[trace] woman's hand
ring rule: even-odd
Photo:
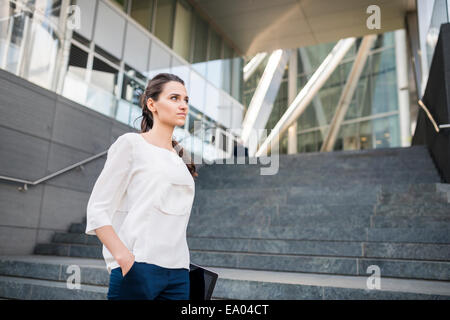
[[[118,262],[121,268],[123,277],[127,274],[133,265],[135,261],[135,258],[133,254],[129,251],[128,251],[126,256],[122,257],[124,258],[119,258],[117,262]]]

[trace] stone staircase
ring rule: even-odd
[[[213,296],[214,299],[450,299],[450,185],[442,183],[425,146],[414,147],[288,155],[280,155],[278,174],[270,176],[260,175],[261,164],[220,164],[202,165],[196,185],[196,195],[188,229],[188,240],[192,262],[210,268],[220,274]],[[52,242],[37,245],[34,256],[0,256],[0,297],[8,299],[105,299],[109,279],[102,256],[102,247],[97,237],[84,234],[85,226],[84,222],[72,224],[67,233],[56,233]],[[81,289],[69,289],[66,282],[71,273],[66,271],[72,265],[79,266],[81,273]],[[380,289],[368,289],[369,266],[377,266],[380,271]]]

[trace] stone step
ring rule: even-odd
[[[356,276],[365,275],[367,268],[372,265],[377,265],[381,271],[381,276],[386,276],[396,278],[421,279],[434,280],[450,280],[450,262],[444,261],[407,260],[395,259],[361,258],[328,257],[322,256],[298,255],[257,254],[237,252],[196,251],[191,251],[191,259],[204,266],[230,268],[291,272],[301,272],[323,274],[351,275]]]
[[[26,255],[24,256],[0,256],[0,276],[6,276],[30,278],[53,281],[57,281],[65,284],[74,273],[75,268],[80,271],[80,284],[99,286],[105,286],[109,285],[109,277],[103,257],[97,259],[78,257],[57,256],[47,255]]]
[[[415,216],[433,216],[450,217],[450,203],[443,203],[435,202],[429,203],[423,202],[421,203],[415,203],[393,204],[380,204],[375,207],[375,216],[406,216],[410,217]]]
[[[417,176],[430,175],[435,176],[438,174],[435,167],[431,162],[424,166],[418,164],[416,168],[403,168],[396,164],[384,164],[379,162],[367,163],[365,161],[363,166],[358,163],[323,163],[319,161],[315,163],[297,163],[290,167],[279,167],[274,164],[272,166],[262,167],[257,165],[224,164],[211,166],[198,171],[200,177],[205,177],[209,179],[215,179],[219,177],[228,177],[239,178],[239,176],[246,176],[244,177],[264,175],[266,170],[270,168],[275,169],[279,169],[273,171],[276,175],[285,176],[291,175],[296,176],[303,176],[307,173],[316,174],[343,176],[344,175],[368,177],[366,176],[381,175],[386,174],[386,172],[394,172],[399,175],[403,175],[414,172]]]
[[[284,299],[297,300],[365,300],[373,299],[380,300],[402,300],[413,299],[422,300],[431,299],[435,300],[439,299],[450,300],[450,283],[443,281],[430,281],[406,279],[395,279],[381,276],[380,289],[368,289],[367,285],[368,273],[364,276],[347,276],[265,271],[224,268],[210,268],[219,274],[219,279],[216,284],[214,295],[228,299],[245,300],[253,299],[262,300]]]
[[[369,171],[359,172],[328,169],[319,168],[318,170],[310,170],[306,169],[302,170],[292,170],[288,169],[279,171],[271,175],[263,175],[259,173],[247,172],[241,170],[230,173],[220,173],[199,175],[198,181],[199,185],[208,182],[218,182],[217,180],[225,179],[228,181],[240,181],[241,179],[259,181],[271,181],[276,182],[284,180],[282,179],[301,180],[308,180],[313,181],[334,179],[332,180],[346,180],[346,178],[353,180],[369,181],[373,179],[404,181],[409,181],[426,182],[422,179],[433,179],[429,182],[440,182],[439,174],[435,171],[420,172],[414,171],[393,171],[388,175],[383,171]]]
[[[348,213],[340,215],[336,214],[326,214],[310,212],[303,212],[287,211],[285,215],[280,208],[287,206],[280,206],[279,212],[276,206],[269,207],[265,206],[255,206],[248,209],[241,209],[237,207],[229,207],[220,212],[214,211],[214,214],[208,215],[208,210],[201,214],[191,216],[189,223],[199,228],[206,228],[217,223],[223,227],[232,227],[236,225],[248,226],[252,227],[256,225],[260,228],[268,227],[297,225],[310,228],[327,226],[339,228],[354,227],[370,227],[370,217],[371,209],[353,215]]]
[[[447,194],[442,192],[413,192],[380,192],[377,196],[377,204],[406,204],[429,203],[443,203],[448,204],[447,199]]]
[[[450,261],[450,244],[397,243],[334,241],[316,241],[294,240],[280,240],[246,239],[213,238],[193,237],[188,237],[188,243],[190,250],[199,251],[232,252],[238,252],[259,254],[300,255],[345,257],[375,258],[404,259],[438,261]]]
[[[107,292],[108,288],[86,285],[81,285],[81,289],[69,289],[66,283],[45,280],[0,276],[0,296],[8,299],[29,300],[106,300]]]
[[[323,204],[329,204],[355,202],[360,205],[367,203],[371,204],[377,202],[377,194],[380,188],[378,185],[363,186],[351,187],[343,189],[340,185],[338,189],[327,186],[320,187],[314,186],[300,186],[272,188],[238,189],[205,189],[195,195],[194,202],[194,207],[205,207],[210,208],[228,206],[230,202],[244,206],[252,205],[256,202],[262,204],[286,204],[288,200],[293,203],[300,204],[308,203]]]
[[[382,228],[422,228],[426,227],[431,228],[446,228],[450,229],[450,217],[434,216],[371,216],[371,227]]]
[[[271,156],[267,156],[244,158],[244,157],[224,159],[219,159],[203,166],[202,167],[233,163],[243,165],[244,163],[253,165],[258,164],[264,166],[272,161],[274,162],[278,160],[280,166],[292,166],[300,162],[308,163],[327,162],[335,163],[348,162],[354,162],[363,164],[369,162],[397,163],[402,165],[407,168],[416,166],[417,161],[428,162],[432,160],[427,149],[415,150],[411,149],[412,147],[398,149],[392,148],[388,150],[373,149],[369,150],[351,150],[327,152],[313,152],[294,154],[280,154]]]
[[[392,243],[357,241],[334,241],[257,239],[196,237],[190,236],[187,238],[190,250],[206,250],[236,252],[240,251],[257,253],[292,254],[326,256],[359,257],[393,258],[404,259],[431,260],[441,260],[445,261],[450,260],[450,244],[420,243]],[[81,237],[73,237],[77,234],[59,234],[66,236],[61,238],[55,237],[58,240],[49,244],[39,244],[36,249],[36,254],[57,255],[79,257],[102,258],[101,243],[99,239],[88,247],[84,244],[81,244],[77,241],[82,241]]]
[[[94,235],[88,235],[84,233],[68,233],[58,232],[54,234],[52,241],[54,243],[68,243],[73,244],[94,245],[102,245],[102,244],[98,237]]]
[[[188,224],[187,232],[187,236],[206,237],[249,238],[267,239],[318,240],[343,241],[366,241],[428,243],[450,243],[450,229],[446,228],[375,228],[353,227],[344,228],[326,227],[306,228],[300,225],[284,226],[275,226],[261,227],[256,225],[250,226],[243,226],[223,227],[216,224],[212,225],[207,228],[192,224]],[[69,229],[69,233],[84,233],[86,226],[84,223],[72,223]]]
[[[247,206],[232,205],[214,206],[201,206],[193,208],[190,219],[209,219],[230,220],[234,217],[243,217],[250,218],[254,217],[267,216],[273,219],[295,219],[301,217],[328,216],[337,220],[341,219],[356,217],[368,218],[374,214],[375,204],[355,204],[351,203],[343,204],[323,204],[319,203],[307,204],[277,204],[267,205],[256,203],[251,203]],[[292,220],[290,222],[296,222]]]
[[[213,299],[387,299],[450,299],[450,283],[442,281],[430,281],[407,279],[396,279],[381,276],[380,289],[368,290],[367,285],[367,278],[369,274],[362,276],[347,276],[265,271],[222,268],[209,268],[219,275],[213,294]],[[36,255],[32,256],[0,256],[0,297],[8,299],[47,300],[58,299],[96,299],[105,300],[108,288],[108,276],[103,260],[80,259]],[[69,265],[80,265],[80,275],[81,289],[69,289],[66,282],[69,275],[72,271],[67,272]],[[85,283],[96,283],[91,285]]]
[[[302,186],[327,186],[336,188],[340,186],[344,188],[351,186],[362,185],[385,184],[411,184],[417,182],[432,183],[436,183],[440,181],[439,177],[427,175],[428,176],[419,176],[412,174],[406,174],[402,176],[395,175],[371,177],[364,179],[361,177],[344,177],[338,178],[331,176],[316,175],[307,177],[297,177],[293,176],[283,177],[275,175],[267,176],[242,177],[238,179],[225,177],[218,179],[204,179],[198,178],[196,186],[197,189],[228,189],[266,188],[270,186],[301,187]]]
[[[421,182],[417,183],[409,183],[403,184],[405,183],[389,184],[380,184],[380,192],[394,192],[392,193],[401,192],[415,192],[419,193],[424,192],[429,192],[434,193],[439,191],[442,189],[441,185],[444,185],[438,182],[430,183],[426,183]]]
[[[361,159],[324,159],[318,157],[314,159],[290,159],[288,163],[283,161],[277,162],[277,159],[269,160],[263,164],[259,158],[257,163],[249,163],[247,160],[244,164],[236,161],[228,163],[225,162],[221,163],[205,164],[198,168],[198,173],[210,174],[225,173],[244,172],[252,172],[255,174],[259,174],[265,171],[276,168],[280,171],[285,171],[291,169],[295,171],[309,170],[316,171],[320,169],[327,170],[332,169],[336,171],[346,170],[357,172],[369,172],[374,171],[385,172],[389,171],[410,172],[420,172],[435,171],[436,169],[432,159],[416,156],[407,160],[393,157],[387,158]]]
[[[212,225],[207,228],[200,227],[189,224],[187,230],[187,235],[194,237],[242,238],[263,239],[296,240],[317,240],[340,241],[359,241],[382,242],[432,243],[439,243],[443,244],[450,243],[450,229],[446,228],[371,228],[355,227],[351,226],[347,228],[325,227],[320,227],[310,228],[297,225],[279,227],[277,226],[266,227],[252,226],[242,226],[238,225],[231,227],[223,227],[219,225]]]
[[[102,246],[98,245],[87,245],[72,243],[38,243],[35,247],[34,254],[41,255],[49,255],[71,257],[78,257],[96,259],[103,259],[102,250]]]

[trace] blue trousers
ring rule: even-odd
[[[121,268],[118,267],[111,270],[109,288],[107,296],[107,300],[189,300],[190,285],[189,276],[189,270],[184,268],[172,269],[166,268],[153,264],[135,261],[128,273],[123,278]]]

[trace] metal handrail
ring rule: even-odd
[[[450,124],[445,124],[437,125],[433,117],[423,102],[419,98],[418,103],[422,108],[423,108],[429,119],[432,123],[434,127],[436,132],[439,132],[441,128],[442,129],[445,129],[450,128]]]
[[[32,181],[20,179],[4,176],[0,176],[0,179],[9,181],[23,183],[25,187],[19,187],[18,190],[20,191],[24,191],[28,190],[28,185],[32,185],[34,186],[40,183],[50,179],[74,168],[81,166],[85,163],[89,162],[102,156],[108,152],[108,150],[106,150],[102,152],[86,159],[78,162],[65,168],[58,171],[35,181]]]
[[[28,185],[33,185],[33,186],[37,185],[42,182],[46,181],[52,178],[68,171],[77,167],[81,166],[86,163],[96,159],[102,156],[108,152],[108,149],[102,152],[88,158],[84,160],[78,162],[58,171],[39,179],[35,181],[26,180],[5,176],[0,176],[0,180],[4,180],[14,182],[23,183],[25,187],[19,187],[18,190],[20,191],[24,191],[28,190]],[[194,131],[191,135],[201,130],[206,130],[211,128],[215,128],[217,126],[206,126],[204,129],[203,127],[198,130]],[[185,137],[179,141],[181,142],[185,138]]]

